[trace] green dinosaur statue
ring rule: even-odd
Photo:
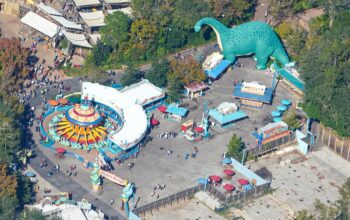
[[[270,56],[277,59],[279,61],[284,65],[290,62],[287,54],[279,38],[272,28],[268,24],[258,21],[253,21],[242,24],[232,28],[228,28],[218,21],[212,18],[202,18],[195,24],[194,29],[198,33],[201,29],[202,25],[208,25],[213,28],[217,36],[218,44],[224,55],[225,59],[234,64],[237,55],[244,55],[255,54],[255,58],[257,61],[256,69],[265,69],[267,61]]]

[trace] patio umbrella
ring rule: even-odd
[[[197,181],[197,183],[201,184],[205,184],[208,183],[208,179],[206,178],[198,178]]]
[[[281,106],[277,106],[277,108],[279,111],[283,111],[282,112],[287,110],[287,106],[283,105],[279,105]]]
[[[67,151],[63,148],[56,148],[56,152],[60,154],[63,154]]]
[[[235,187],[231,184],[227,184],[227,183],[223,185],[223,188],[226,190],[231,192],[231,191],[235,190]]]
[[[154,125],[158,125],[159,123],[160,122],[156,119],[152,118],[151,120],[151,124]]]
[[[195,127],[194,130],[199,133],[201,133],[205,130],[201,127]]]
[[[61,99],[58,99],[59,104],[64,105],[66,105],[68,102],[68,100],[63,98],[59,98]]]
[[[225,164],[231,164],[232,162],[230,158],[225,158],[221,161]]]
[[[282,118],[280,117],[275,117],[274,116],[273,121],[276,122],[282,121]]]
[[[277,117],[281,116],[281,112],[279,111],[272,111],[271,114],[273,117]]]
[[[158,110],[163,113],[165,113],[167,109],[167,107],[163,105],[162,105],[158,107]]]
[[[33,172],[29,171],[25,173],[25,176],[30,177],[34,177],[35,175]]]
[[[287,106],[291,105],[291,101],[287,99],[283,99],[285,100],[281,100],[281,102],[282,104]]]
[[[225,169],[224,172],[224,174],[229,176],[233,176],[235,173],[233,170],[229,169]]]
[[[213,176],[209,176],[210,181],[215,182],[219,182],[223,179],[221,177],[216,175],[211,175]]]
[[[49,99],[48,104],[52,106],[57,106],[59,104],[58,101],[54,100],[50,100]]]
[[[242,185],[246,185],[249,184],[249,181],[245,179],[238,179],[237,182]]]

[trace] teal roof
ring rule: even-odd
[[[177,115],[180,115],[181,117],[185,117],[188,112],[188,110],[186,108],[178,107],[178,105],[174,103],[172,103],[167,107],[166,112],[169,113]]]
[[[243,84],[239,83],[234,87],[233,95],[234,97],[242,99],[246,99],[260,102],[267,103],[271,103],[273,94],[273,89],[271,88],[266,88],[265,91],[264,95],[261,95],[249,93],[241,91],[242,85]]]
[[[223,72],[228,68],[231,63],[229,63],[231,62],[227,60],[223,60],[211,70],[206,70],[205,73],[210,77],[211,77],[215,79]]]
[[[247,117],[246,113],[240,110],[237,111],[230,114],[228,114],[224,115],[217,111],[217,109],[210,109],[209,112],[209,116],[213,117],[213,118],[221,124],[226,124],[243,118]]]
[[[283,78],[291,83],[296,87],[302,91],[304,91],[305,90],[304,83],[303,81],[290,73],[290,72],[283,68],[284,69],[278,69],[276,70]]]

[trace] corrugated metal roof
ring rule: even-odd
[[[78,7],[84,7],[101,5],[101,2],[98,0],[74,0],[75,5]]]
[[[272,88],[266,88],[265,93],[264,95],[261,95],[244,92],[241,91],[242,84],[238,83],[235,87],[234,89],[233,96],[237,98],[248,99],[248,100],[257,101],[265,103],[271,103],[272,100],[273,90]]]

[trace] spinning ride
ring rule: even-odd
[[[102,141],[104,141],[107,135],[107,130],[104,124],[104,117],[91,105],[86,101],[81,104],[77,104],[72,108],[66,111],[59,119],[54,125],[57,135],[61,138],[71,143],[75,143],[86,146],[96,144]]]

